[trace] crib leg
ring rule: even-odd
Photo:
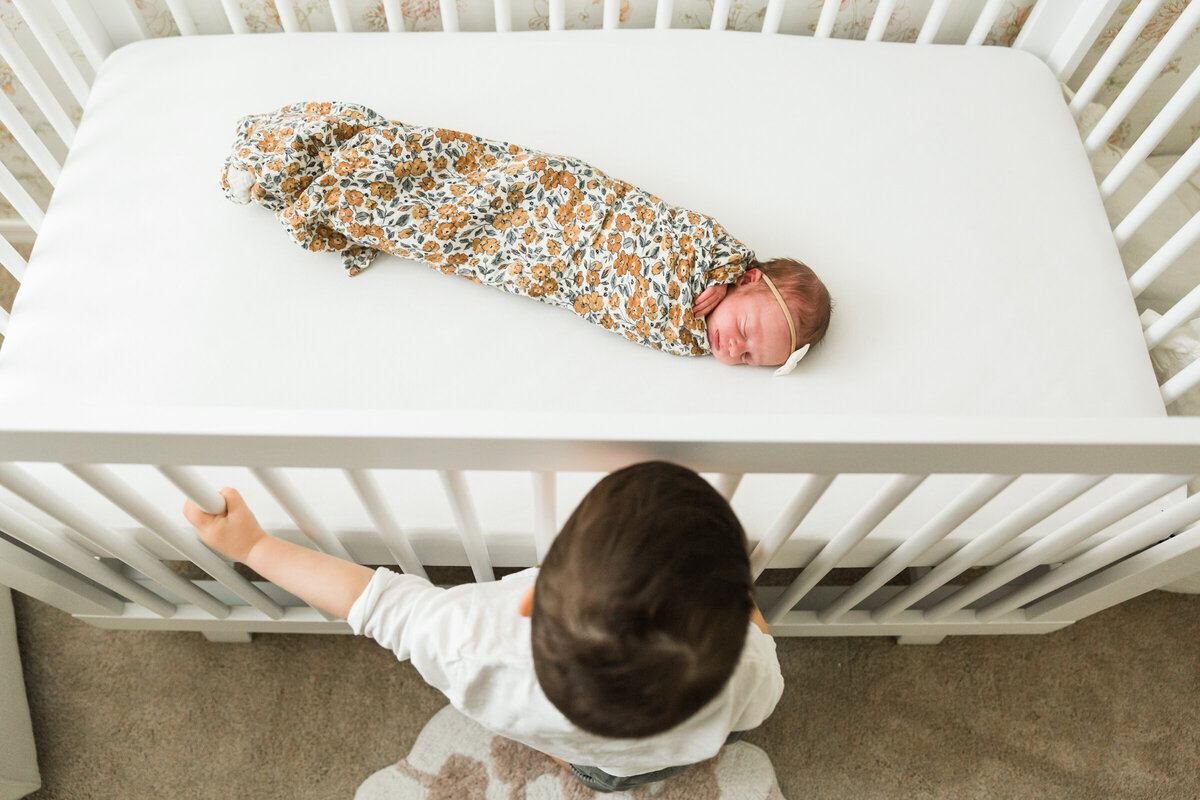
[[[211,642],[226,643],[250,643],[252,640],[252,633],[241,631],[230,631],[226,632],[216,631],[204,631],[202,634],[206,640]]]
[[[938,644],[945,638],[945,634],[926,633],[928,634],[913,634],[897,637],[897,644],[902,645],[934,645]]]

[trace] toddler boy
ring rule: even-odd
[[[783,682],[773,640],[751,597],[751,579],[745,533],[726,501],[696,472],[665,462],[646,462],[605,476],[580,502],[547,552],[545,563],[492,582],[437,588],[425,579],[384,569],[373,570],[267,535],[236,491],[225,488],[226,514],[209,516],[189,501],[183,511],[205,542],[313,605],[347,620],[355,633],[368,635],[413,665],[427,682],[444,693],[457,709],[490,730],[547,754],[596,791],[617,791],[668,777],[715,755],[725,742],[762,723],[781,697]]]

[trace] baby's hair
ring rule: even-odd
[[[800,261],[788,258],[778,258],[763,262],[757,262],[753,265],[769,277],[783,297],[793,315],[793,321],[798,323],[796,328],[797,346],[819,343],[824,337],[830,321],[832,302],[827,288],[807,265]],[[770,291],[764,284],[762,291]]]
[[[537,678],[546,697],[575,725],[594,734],[616,738],[646,737],[668,730],[694,714],[720,692],[737,665],[749,626],[752,582],[744,530],[726,501],[709,483],[690,469],[666,462],[647,462],[622,469],[605,477],[585,496],[550,547],[535,584],[532,620],[532,654]]]

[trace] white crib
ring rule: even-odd
[[[0,191],[24,221],[7,226],[14,244],[38,236],[29,263],[12,244],[0,243],[0,263],[22,283],[0,355],[0,582],[103,628],[199,631],[214,641],[247,641],[252,632],[348,633],[348,628],[269,584],[241,575],[199,542],[178,513],[185,497],[217,511],[219,485],[237,485],[269,531],[343,557],[426,575],[425,566],[468,565],[477,580],[537,562],[579,497],[603,472],[652,457],[678,461],[709,475],[748,527],[754,570],[796,569],[790,584],[757,591],[775,635],[887,635],[930,644],[949,634],[1042,633],[1200,571],[1200,499],[1185,487],[1200,471],[1200,420],[1165,413],[1200,383],[1200,360],[1158,385],[1147,354],[1200,312],[1200,289],[1191,290],[1144,333],[1132,300],[1200,240],[1194,217],[1127,282],[1118,248],[1200,164],[1194,145],[1123,222],[1114,241],[1102,203],[1181,118],[1200,86],[1189,77],[1098,192],[1088,163],[1199,21],[1190,6],[1082,144],[1057,82],[1071,78],[1117,5],[1116,0],[1042,1],[1022,11],[1014,49],[980,46],[1009,4],[931,2],[913,44],[881,43],[897,2],[880,0],[861,43],[832,40],[840,3],[825,0],[810,36],[781,33],[785,1],[768,2],[759,35],[724,30],[732,7],[718,0],[708,30],[672,30],[673,2],[659,0],[652,30],[621,29],[618,2],[605,0],[602,30],[566,30],[564,1],[549,3],[548,32],[512,32],[510,0],[495,0],[494,32],[460,30],[458,7],[442,0],[441,31],[408,37],[398,0],[373,9],[389,32],[365,33],[344,0],[327,5],[336,32],[304,32],[293,0],[275,0],[282,33],[252,34],[240,3],[166,2],[182,37],[154,38],[133,0],[15,0],[19,24],[0,28],[0,53],[33,103],[37,129],[0,93],[0,122],[55,190],[47,205],[33,181],[0,169]],[[635,349],[562,314],[409,266],[379,265],[349,282],[335,261],[296,250],[263,211],[227,205],[215,185],[236,117],[302,99],[352,99],[387,115],[575,154],[680,204],[709,212],[765,255],[803,255],[828,280],[837,306],[828,341],[788,381]],[[1143,2],[1080,87],[1070,111],[1081,112],[1159,3]],[[740,146],[738,167],[700,181],[685,170]],[[876,181],[888,143],[903,142],[911,159]],[[510,75],[535,76],[556,107],[536,103]],[[163,563],[183,560],[207,574],[199,578]],[[862,207],[867,226],[856,228],[843,209]],[[68,110],[73,98],[85,110],[77,127]]]

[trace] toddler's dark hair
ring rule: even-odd
[[[798,325],[796,329],[797,345],[816,344],[824,338],[830,321],[832,306],[830,293],[810,267],[800,261],[788,258],[778,258],[763,262],[752,264],[768,276],[782,295]],[[769,288],[763,285],[761,290],[769,292]]]
[[[694,714],[720,692],[738,663],[749,625],[752,585],[745,532],[727,502],[708,482],[686,467],[659,461],[634,465],[606,476],[585,496],[550,547],[535,583],[532,620],[532,654],[538,682],[547,697],[573,724],[593,734],[617,738],[643,737],[666,731]]]

